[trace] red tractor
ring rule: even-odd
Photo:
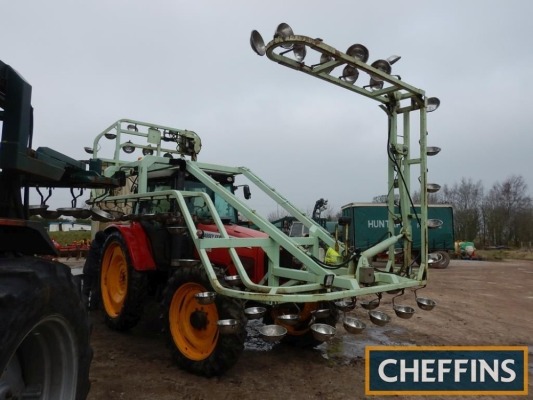
[[[215,293],[207,271],[201,265],[201,258],[193,239],[205,241],[223,238],[268,241],[268,234],[248,227],[238,219],[238,212],[224,197],[229,195],[235,197],[237,173],[209,165],[202,176],[214,182],[214,190],[187,171],[187,162],[182,158],[170,159],[167,154],[168,165],[151,168],[126,168],[124,162],[117,163],[132,183],[127,191],[117,196],[110,192],[96,191],[90,201],[100,206],[97,219],[105,223],[103,230],[106,236],[101,252],[101,263],[89,266],[85,271],[86,276],[94,277],[90,293],[91,303],[101,303],[107,325],[116,330],[126,330],[135,326],[141,318],[147,296],[155,296],[162,306],[166,331],[176,359],[180,366],[192,372],[208,376],[220,374],[236,362],[244,347],[246,319],[256,317],[245,312],[259,303],[251,300],[245,308],[246,298],[217,296],[213,302],[198,300],[201,294],[208,296]],[[258,285],[267,276],[269,259],[262,246],[238,246],[233,255],[230,248],[214,246],[207,249],[208,258],[219,284],[230,290],[241,290],[244,286],[236,264],[240,264],[251,283]],[[285,340],[296,341],[302,345],[315,345],[321,342],[313,338],[309,325],[310,320],[336,324],[337,310],[330,303],[327,314],[315,318],[311,313],[323,303],[313,302],[303,305],[300,311],[298,324],[287,324],[288,336]],[[132,131],[138,136],[156,130],[178,132],[178,130],[124,119],[113,125],[113,136],[117,130]],[[269,306],[265,321],[274,321],[278,316],[295,312],[295,305],[289,304]],[[231,321],[230,334],[224,334],[219,321]],[[251,197],[249,185],[242,185],[245,200]],[[133,163],[151,163],[149,156]],[[187,226],[186,217],[191,217],[194,230]],[[172,196],[183,196],[181,205]],[[147,171],[145,177],[139,176],[137,171]],[[195,140],[200,140],[190,132],[186,133]],[[139,182],[145,182],[145,187],[139,188]],[[285,260],[293,261],[290,255]]]

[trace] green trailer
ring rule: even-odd
[[[351,203],[342,207],[342,216],[350,219],[349,242],[359,249],[365,250],[386,239],[392,232],[389,228],[389,214],[387,205],[379,203]],[[450,260],[450,253],[454,253],[454,230],[453,209],[451,205],[441,204],[428,206],[428,219],[442,221],[441,225],[433,229],[428,229],[428,251],[436,256],[436,261],[431,265],[435,268],[446,268]],[[413,261],[419,257],[421,245],[420,232],[416,215],[420,215],[420,207],[415,205],[411,222],[413,235],[412,240]],[[400,213],[399,207],[395,207],[394,211],[390,213],[393,222],[399,221],[397,217]],[[401,230],[401,223],[394,223],[394,234],[398,234]],[[398,242],[397,246],[402,245]]]

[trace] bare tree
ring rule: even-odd
[[[459,184],[455,184],[452,188],[444,191],[444,196],[449,203],[453,205],[454,209],[455,232],[457,240],[474,240],[478,239],[481,228],[481,212],[480,207],[483,201],[483,186],[481,181],[474,183],[471,178],[467,179],[463,177]]]
[[[372,202],[373,203],[387,203],[388,197],[388,195],[384,194],[386,195],[380,195],[373,197]]]
[[[286,210],[278,208],[274,211],[270,212],[267,216],[268,221],[273,222],[285,217],[288,216],[288,212]]]
[[[342,211],[335,206],[335,205],[330,203],[329,205],[328,203],[328,207],[322,215],[322,217],[329,221],[333,221],[338,220],[339,217],[342,216]]]
[[[501,183],[494,184],[485,200],[483,204],[483,210],[488,238],[492,244],[496,244],[513,245],[518,246],[522,242],[520,232],[531,232],[530,218],[531,214],[532,200],[527,194],[527,186],[522,176],[513,175]]]
[[[481,181],[474,182],[471,178],[461,178],[460,182],[450,186],[445,184],[437,193],[428,193],[428,204],[452,204],[454,211],[454,218],[455,236],[457,240],[477,241],[481,246],[494,245],[527,246],[531,248],[533,241],[533,199],[528,195],[527,186],[522,176],[513,175],[502,182],[495,183],[486,195]],[[333,219],[341,214],[331,206],[323,215],[326,219]],[[278,211],[269,214],[268,219],[272,221],[284,217],[287,213]],[[379,195],[372,199],[372,203],[387,203],[387,195]],[[411,193],[413,204],[419,204],[420,194],[417,190]]]

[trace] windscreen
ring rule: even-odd
[[[237,222],[236,213],[235,209],[221,197],[201,183],[192,181],[186,181],[185,186],[185,190],[188,191],[202,192],[207,193],[213,202],[218,214],[221,219],[235,223]],[[212,219],[212,217],[203,198],[199,197],[195,197],[188,200],[189,210],[193,215],[197,215],[202,218],[207,219]],[[220,186],[232,193],[232,184],[228,183]]]

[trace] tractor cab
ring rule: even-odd
[[[225,224],[238,224],[238,213],[236,209],[230,205],[227,201],[214,191],[187,173],[179,170],[177,167],[170,169],[157,171],[148,174],[147,193],[156,193],[171,190],[178,190],[184,192],[205,193],[211,200],[215,207],[216,213]],[[192,196],[185,199],[189,213],[194,217],[196,221],[209,222],[213,222],[213,216],[207,206],[206,201],[203,197],[197,196]],[[159,199],[152,201],[147,201],[141,202],[139,212],[144,213],[166,213],[175,211],[171,199]],[[239,187],[234,186],[235,178],[234,174],[209,174],[213,179],[219,183],[219,187],[234,195]],[[245,184],[244,195],[246,199],[250,198],[249,188]]]
[[[178,167],[155,170],[149,173],[146,194],[156,194],[171,191],[176,191],[192,194],[183,198],[188,212],[192,217],[196,227],[196,236],[204,238],[216,238],[221,237],[220,232],[214,220],[218,217],[224,225],[226,232],[230,238],[261,238],[268,237],[265,233],[242,226],[238,224],[238,211],[224,199],[220,193],[210,188],[188,173]],[[153,249],[152,253],[159,268],[173,266],[173,259],[197,259],[199,255],[194,251],[189,232],[182,234],[178,244],[169,226],[183,225],[182,216],[183,212],[173,198],[149,197],[148,200],[139,201],[136,210],[136,215]],[[238,250],[240,258],[244,261],[245,268],[253,282],[257,282],[264,277],[266,267],[264,251],[259,247],[251,248],[245,247]],[[227,249],[215,248],[210,251],[209,257],[212,263],[231,275],[237,272]],[[235,186],[235,174],[216,172],[210,172],[209,176],[218,184],[218,188],[234,195],[240,186]],[[251,196],[248,185],[242,185],[244,198],[248,200]],[[181,250],[179,255],[171,256],[179,246]],[[207,197],[215,208],[208,207]]]

